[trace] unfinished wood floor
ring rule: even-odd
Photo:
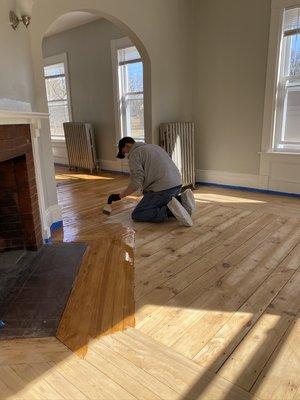
[[[127,177],[109,174],[97,177],[81,174],[71,174],[61,167],[57,172],[59,201],[63,208],[64,229],[55,233],[54,240],[77,241],[88,241],[90,249],[82,276],[75,286],[62,331],[67,337],[60,338],[70,346],[84,336],[84,341],[72,347],[84,347],[84,358],[80,358],[55,338],[32,340],[0,342],[0,398],[29,399],[203,399],[211,400],[255,399],[266,400],[300,400],[300,199],[201,186],[196,192],[197,207],[192,228],[179,227],[175,222],[160,224],[135,224],[130,219],[130,212],[137,199],[133,197],[115,205],[112,217],[101,215],[101,206],[110,192],[117,192],[126,185]],[[133,270],[133,257],[134,263],[135,329],[133,318],[133,305],[127,306],[131,296],[129,270]],[[115,259],[110,256],[115,250],[109,243],[123,249]]]

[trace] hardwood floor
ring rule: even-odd
[[[57,338],[71,350],[76,351],[78,355],[85,356],[90,338],[95,338],[102,334],[109,334],[135,325],[134,320],[135,307],[134,303],[133,282],[134,277],[133,268],[133,248],[126,244],[124,239],[125,233],[122,235],[120,231],[118,235],[112,235],[91,241],[88,250],[67,305],[57,332]],[[128,232],[126,237],[131,236]]]
[[[203,186],[196,190],[197,211],[194,215],[194,226],[190,228],[180,226],[174,221],[162,224],[133,223],[130,218],[130,213],[138,198],[132,197],[114,205],[112,216],[103,216],[101,209],[108,195],[126,186],[127,176],[106,174],[99,176],[72,173],[60,167],[57,171],[58,195],[63,212],[64,228],[53,235],[53,241],[86,241],[89,247],[67,306],[57,336],[69,349],[55,338],[0,342],[0,398],[11,399],[204,399],[212,400],[254,399],[269,400],[300,400],[300,200],[296,198]]]

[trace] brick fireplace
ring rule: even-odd
[[[30,128],[30,124],[18,124],[14,125],[0,125],[0,251],[10,250],[22,248],[26,248],[32,250],[37,249],[42,243],[42,239],[39,207],[35,175]]]

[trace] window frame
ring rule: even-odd
[[[278,125],[277,125],[279,109],[277,108],[278,100],[277,98],[278,92],[277,86],[279,82],[280,74],[279,68],[281,64],[280,62],[283,24],[283,13],[286,8],[296,8],[300,7],[300,0],[272,0],[271,9],[271,14],[269,40],[266,82],[263,120],[262,140],[261,143],[261,154],[282,154],[298,156],[300,155],[300,150],[295,150],[288,148],[280,149],[276,148],[275,141],[278,137]]]
[[[60,54],[44,58],[43,75],[44,81],[46,80],[44,74],[44,67],[62,63],[64,64],[64,73],[66,85],[67,97],[67,102],[70,122],[74,121],[73,120],[73,116],[72,112],[70,82],[69,77],[68,60],[67,53],[62,53]],[[58,143],[65,142],[65,138],[64,137],[58,138],[60,137],[52,137],[51,132],[50,130],[51,143]],[[48,107],[48,100],[46,96],[47,104]]]
[[[118,51],[130,47],[136,47],[127,36],[119,39],[111,40],[111,50],[112,64],[113,86],[114,109],[115,119],[115,125],[116,143],[124,136],[128,136],[127,132],[128,130],[127,126],[126,113],[122,112],[123,107],[122,100],[121,86],[124,86],[124,82],[120,79],[119,74],[119,68]],[[136,95],[143,94],[143,99],[144,111],[145,109],[145,100],[144,77],[144,67],[141,55],[140,58],[132,61],[137,62],[139,61],[142,62],[143,68],[143,91],[139,92],[126,92],[126,95]],[[145,139],[145,110],[144,112],[144,141]],[[123,126],[127,127],[126,128],[126,132],[123,132]],[[131,61],[127,63],[131,63]]]
[[[284,11],[287,9],[299,9],[299,6],[294,6],[292,7],[285,7],[282,11],[281,20],[282,18],[281,29],[281,34],[279,48],[280,54],[279,54],[277,70],[278,77],[277,78],[277,87],[276,110],[276,117],[274,121],[273,148],[274,151],[282,152],[290,151],[300,153],[300,142],[294,142],[283,139],[283,130],[285,129],[286,113],[286,105],[288,93],[290,90],[295,91],[300,91],[300,73],[296,76],[285,73],[289,67],[289,57],[287,56],[291,49],[291,42],[283,39],[288,36],[292,40],[293,35],[285,35],[283,31],[283,23]],[[290,85],[286,85],[289,81]],[[279,146],[283,146],[280,150]]]

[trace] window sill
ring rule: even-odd
[[[257,154],[262,154],[265,155],[263,154],[275,155],[273,154],[279,155],[277,154],[282,155],[287,155],[300,156],[300,152],[296,152],[282,151],[268,151],[264,152],[260,152]]]

